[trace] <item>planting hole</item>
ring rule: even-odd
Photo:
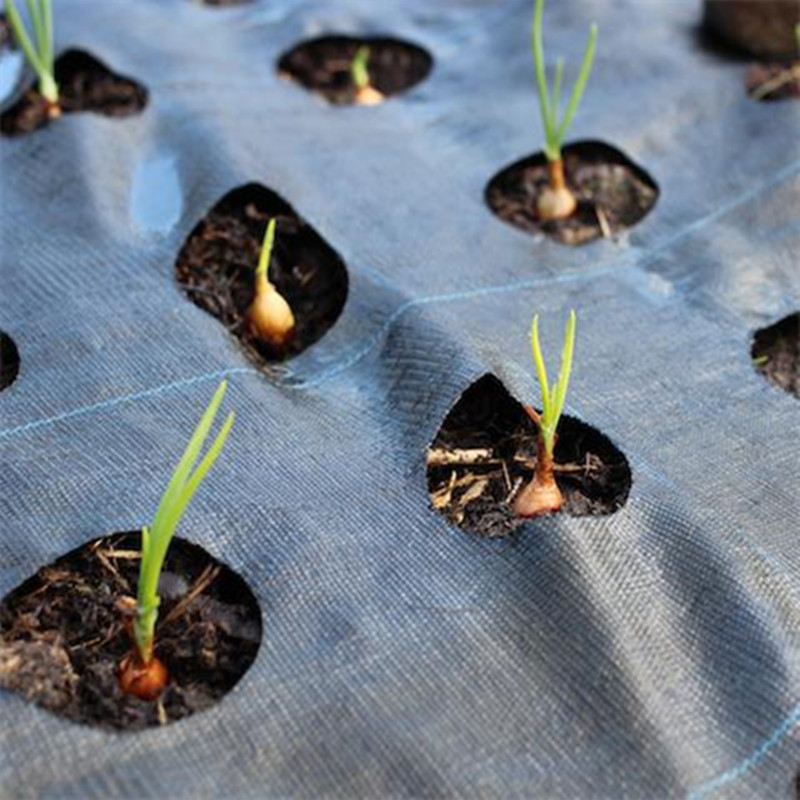
[[[800,399],[800,311],[786,317],[774,324],[756,331],[751,349],[751,355],[755,368],[772,383]]]
[[[298,354],[320,339],[336,321],[345,304],[348,286],[347,270],[341,258],[293,208],[275,193],[258,184],[250,184],[231,191],[221,199],[195,227],[179,253],[176,265],[176,280],[195,304],[216,318],[237,337],[253,360],[260,365]],[[291,306],[296,320],[294,335],[285,347],[277,351],[253,335],[245,320],[254,296],[254,277],[267,224],[270,218],[276,219],[276,236],[268,277]]]
[[[392,38],[374,37],[325,36],[298,44],[278,60],[278,71],[281,76],[296,81],[307,89],[321,95],[330,103],[336,105],[351,105],[357,103],[357,90],[351,74],[351,65],[359,49],[365,46],[369,48],[368,72],[372,87],[385,97],[400,94],[424,80],[432,69],[433,59],[426,50],[408,42]]]
[[[131,532],[98,538],[52,562],[9,593],[0,605],[0,685],[59,715],[75,721],[105,728],[132,730],[174,722],[213,705],[236,685],[255,659],[263,634],[258,602],[243,579],[196,544],[175,537],[171,543],[158,589],[162,598],[157,625],[156,654],[167,667],[172,679],[158,701],[143,701],[121,691],[118,674],[119,662],[131,648],[117,600],[136,593],[141,534]]]
[[[461,397],[448,414],[427,454],[427,480],[433,507],[465,531],[488,537],[507,536],[526,520],[514,516],[510,503],[517,491],[532,478],[536,459],[536,425],[495,376],[486,375],[474,383]],[[564,415],[560,421],[555,449],[556,481],[564,497],[563,512],[573,516],[594,516],[612,514],[626,502],[632,482],[631,472],[626,458],[605,435],[577,419]]]
[[[132,79],[113,73],[107,66],[86,52],[78,50],[68,50],[55,61],[55,77],[60,89],[60,106],[62,113],[92,112],[111,117],[123,117],[138,113],[147,105],[148,93],[144,87]],[[29,88],[15,104],[0,116],[0,131],[3,135],[12,136],[29,133],[47,124],[49,120],[47,103],[35,88]]]
[[[20,363],[19,353],[16,345],[12,338],[4,332],[0,331],[0,391],[10,386],[16,379],[18,375]]]
[[[563,244],[580,245],[599,238],[608,238],[636,224],[653,209],[659,193],[658,187],[649,175],[617,149],[601,142],[583,141],[564,146],[562,151],[567,183],[578,202],[577,211],[565,219],[542,221],[537,214],[537,196],[548,183],[547,159],[542,151],[525,158],[503,169],[490,180],[485,191],[485,199],[491,211],[507,223],[530,233],[546,235]]]

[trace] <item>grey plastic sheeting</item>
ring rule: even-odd
[[[256,662],[234,692],[212,710],[163,729],[119,736],[67,723],[9,693],[0,693],[0,790],[5,797],[681,797],[788,797],[800,755],[795,724],[800,718],[800,404],[759,377],[748,360],[751,331],[800,307],[800,103],[757,104],[744,97],[742,64],[705,52],[695,39],[699,2],[572,0],[549,4],[547,49],[578,59],[590,21],[600,22],[599,58],[571,138],[600,138],[621,148],[659,182],[662,197],[650,217],[623,239],[571,249],[521,233],[493,217],[482,202],[485,182],[501,167],[537,149],[541,138],[529,49],[530,2],[300,0],[216,10],[177,0],[58,0],[57,47],[81,46],[152,90],[145,114],[122,120],[74,114],[34,136],[0,143],[2,268],[0,327],[15,336],[23,359],[20,377],[0,398],[2,511],[0,591],[5,592],[54,557],[105,531],[132,529],[149,519],[189,430],[223,374],[232,380],[227,403],[239,413],[229,446],[182,524],[181,532],[242,572],[262,604],[266,635]],[[608,434],[630,459],[635,481],[627,506],[606,519],[552,518],[526,526],[516,544],[467,536],[428,507],[424,452],[449,408],[472,381],[491,371],[520,399],[537,400],[527,333],[531,313],[540,311],[552,355],[567,310],[580,310],[577,364],[567,410]],[[188,301],[173,283],[174,256],[196,222],[227,190],[255,179],[281,193],[347,261],[352,287],[336,327],[283,371],[255,372],[220,325]],[[427,47],[437,60],[429,81],[376,109],[333,109],[274,74],[274,60],[300,39],[329,31],[397,35]],[[135,215],[134,176],[152,159],[173,159],[180,189],[176,225],[152,230]]]

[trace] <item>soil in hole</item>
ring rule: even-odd
[[[488,375],[475,382],[461,397],[446,418],[427,454],[428,487],[433,507],[465,531],[488,537],[508,536],[526,520],[515,517],[509,503],[518,489],[532,478],[536,461],[536,426],[520,405],[494,376]],[[603,433],[576,419],[564,415],[560,422],[555,453],[557,469],[556,480],[566,500],[562,512],[574,516],[594,516],[612,514],[626,502],[632,482],[631,472],[626,458]]]
[[[537,195],[547,183],[547,160],[542,152],[521,160],[505,168],[492,178],[485,190],[485,199],[492,212],[509,224],[532,233],[546,235],[563,244],[578,245],[603,237],[610,237],[636,224],[653,209],[659,193],[657,186],[650,176],[618,150],[602,142],[584,141],[565,146],[562,150],[567,181],[578,202],[578,208],[572,216],[564,220],[542,221],[537,214]]]
[[[0,391],[10,386],[16,379],[19,373],[20,359],[18,350],[16,345],[12,338],[4,332],[0,331]]]
[[[763,58],[774,58],[791,57],[796,51],[795,26],[800,20],[800,1],[792,0],[705,0],[704,5],[703,25],[713,39],[732,52]]]
[[[298,354],[323,336],[338,318],[346,301],[348,286],[347,269],[338,254],[278,195],[258,184],[250,184],[234,190],[223,197],[197,225],[179,253],[176,265],[176,280],[195,304],[215,317],[236,336],[254,361],[260,365]],[[254,277],[268,220],[276,217],[276,236],[268,277],[292,307],[296,323],[295,334],[283,351],[276,351],[247,331],[246,316],[254,296]]]
[[[800,98],[800,61],[782,62],[758,63],[751,66],[748,71],[746,81],[748,95],[755,100],[768,101],[796,98]]]
[[[176,721],[212,705],[233,688],[254,661],[263,631],[258,603],[243,579],[200,547],[180,538],[172,541],[159,588],[162,599],[157,626],[156,653],[170,671],[170,684],[157,701],[147,702],[123,693],[118,683],[118,664],[131,647],[116,603],[121,596],[135,596],[139,562],[140,533],[131,532],[98,538],[54,561],[11,592],[0,602],[0,685],[61,716],[105,728],[132,730]]]
[[[55,61],[55,75],[59,88],[61,113],[93,112],[112,117],[123,117],[138,113],[147,105],[148,93],[144,87],[133,80],[113,73],[109,68],[89,54],[79,50],[68,50]],[[46,101],[34,87],[27,90],[17,102],[0,116],[0,133],[7,136],[23,135],[42,127],[50,122]]]
[[[751,350],[751,356],[756,369],[775,385],[799,398],[800,398],[800,312],[796,312],[769,326],[756,331]]]
[[[334,105],[350,105],[355,103],[356,90],[350,75],[350,66],[353,58],[360,47],[366,45],[370,48],[369,69],[372,86],[387,97],[402,93],[425,79],[432,69],[433,59],[427,51],[416,45],[393,38],[377,37],[356,38],[344,36],[325,36],[299,44],[282,56],[278,62],[278,71],[281,76],[294,80],[306,88],[321,95]]]

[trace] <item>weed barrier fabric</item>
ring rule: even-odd
[[[221,10],[177,0],[58,0],[57,50],[78,46],[148,88],[150,100],[142,115],[118,120],[73,114],[30,136],[0,142],[0,328],[13,336],[25,361],[19,377],[0,397],[1,490],[0,593],[5,594],[53,559],[103,533],[137,528],[149,519],[197,415],[224,374],[238,418],[228,447],[186,516],[179,532],[237,571],[257,595],[265,632],[256,661],[235,689],[214,708],[171,726],[123,735],[75,726],[7,692],[0,693],[0,793],[8,797],[733,797],[789,797],[800,756],[796,724],[800,718],[800,407],[796,398],[767,383],[750,362],[751,333],[799,308],[800,104],[755,104],[742,88],[746,64],[703,50],[696,33],[701,9],[695,1],[553,2],[547,10],[549,59],[563,52],[574,70],[591,20],[600,23],[599,57],[570,138],[606,140],[647,170],[660,187],[658,206],[622,238],[570,249],[513,229],[492,215],[483,201],[485,185],[500,168],[537,151],[541,140],[529,44],[530,3],[427,0],[255,2]],[[625,507],[601,519],[554,517],[524,525],[515,540],[487,541],[457,529],[429,506],[424,454],[450,408],[475,379],[493,373],[520,402],[538,401],[527,333],[532,312],[541,312],[545,352],[554,352],[569,307],[579,309],[577,360],[566,412],[608,435],[630,462],[634,483]],[[348,265],[349,293],[344,312],[324,338],[286,364],[257,370],[217,321],[187,300],[173,278],[176,255],[199,219],[228,191],[255,180],[276,192],[313,226]],[[377,108],[333,108],[276,74],[275,61],[299,41],[325,33],[391,35],[425,47],[436,60],[428,80]],[[148,192],[167,205],[161,225],[137,212]]]

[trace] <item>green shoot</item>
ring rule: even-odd
[[[560,372],[556,383],[549,387],[547,372],[540,344],[538,329],[538,314],[533,317],[531,336],[533,354],[542,395],[542,411],[539,421],[540,434],[547,453],[552,460],[555,443],[557,427],[562,414],[568,388],[573,359],[576,324],[576,313],[571,309],[566,327],[562,351]]]
[[[582,98],[593,65],[597,33],[597,27],[594,23],[590,28],[589,36],[579,75],[574,85],[564,115],[559,117],[563,85],[564,61],[560,57],[556,65],[552,93],[549,88],[544,59],[543,38],[543,18],[544,0],[536,0],[534,15],[532,43],[541,114],[545,131],[545,141],[544,152],[549,161],[559,161],[561,157],[561,149],[564,139]]]
[[[136,614],[133,626],[135,644],[142,663],[147,665],[153,660],[153,647],[159,603],[158,584],[166,554],[178,524],[193,496],[221,451],[234,420],[234,413],[229,414],[214,441],[199,464],[195,466],[211,428],[227,387],[227,381],[222,381],[200,421],[162,497],[151,528],[142,528],[142,553],[138,585]]]
[[[263,276],[266,280],[268,273],[268,269],[270,264],[272,252],[274,244],[276,223],[274,218],[269,221],[266,229],[258,264],[256,271],[256,276]]]
[[[797,48],[798,54],[800,54],[800,24],[797,24],[794,29],[795,37]]]
[[[32,40],[25,28],[22,18],[15,4],[16,0],[5,0],[5,10],[16,40],[20,45],[28,61],[38,77],[40,94],[53,106],[57,106],[59,101],[59,91],[54,75],[53,31],[51,0],[26,0],[34,35]]]
[[[370,55],[370,48],[365,45],[361,45],[358,49],[353,58],[350,67],[350,72],[352,81],[357,90],[362,90],[366,88],[370,85],[370,79],[368,67]]]

